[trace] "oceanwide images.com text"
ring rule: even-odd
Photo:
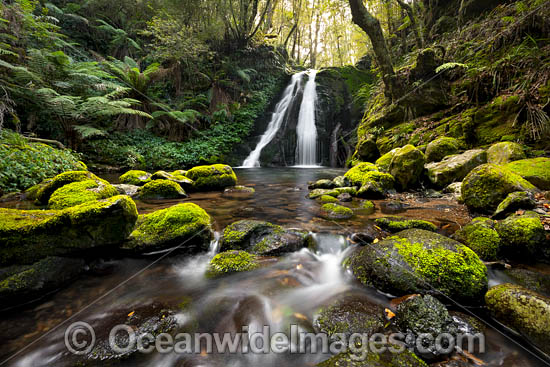
[[[485,338],[483,334],[459,334],[455,335],[444,333],[438,335],[426,334],[413,335],[400,333],[383,334],[379,333],[370,334],[361,333],[328,335],[324,333],[311,333],[303,331],[298,325],[290,325],[289,333],[277,332],[272,333],[269,326],[251,328],[245,325],[239,333],[180,333],[175,335],[164,333],[154,335],[150,333],[138,333],[129,325],[116,325],[109,333],[108,345],[112,352],[122,355],[137,352],[147,354],[155,352],[163,354],[169,353],[188,354],[249,354],[281,354],[285,353],[296,354],[316,353],[331,354],[350,352],[350,357],[359,361],[364,360],[369,353],[401,353],[408,350],[423,354],[447,355],[456,350],[465,350],[471,353],[485,353]],[[97,341],[94,329],[86,322],[77,322],[70,325],[65,332],[65,345],[72,354],[85,355],[93,351]]]

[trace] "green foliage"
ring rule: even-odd
[[[439,73],[454,69],[458,67],[466,69],[468,69],[468,66],[465,64],[454,62],[448,62],[450,63],[446,63],[436,68],[436,73]]]

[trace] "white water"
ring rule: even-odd
[[[242,165],[242,168],[247,168],[260,167],[260,161],[259,161],[262,150],[271,142],[279,130],[295,97],[301,88],[301,81],[306,72],[301,72],[292,76],[291,82],[284,92],[281,100],[276,106],[275,110],[269,123],[266,131],[262,136],[256,147],[245,160]]]
[[[317,98],[316,85],[315,79],[317,72],[315,69],[308,72],[309,79],[306,84],[298,118],[297,131],[297,150],[296,155],[297,167],[315,167],[317,164],[317,133],[315,117],[315,110]]]

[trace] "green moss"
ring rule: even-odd
[[[550,190],[550,158],[539,157],[540,158],[518,160],[505,165],[509,170],[519,175],[540,189],[545,190]]]
[[[455,154],[458,152],[460,145],[459,141],[457,139],[449,137],[441,137],[429,143],[426,148],[426,162],[436,162],[440,161],[444,158],[449,155]]]
[[[375,209],[375,206],[373,202],[368,200],[366,200],[362,202],[360,208],[365,210],[368,214],[370,214],[374,213]]]
[[[239,272],[251,271],[259,267],[256,256],[244,251],[228,251],[217,254],[210,262],[206,275],[209,277],[217,277],[232,274]]]
[[[87,171],[70,171],[62,173],[56,176],[39,189],[36,195],[37,197],[37,202],[41,204],[47,204],[50,197],[56,190],[68,184],[75,182],[90,180],[100,180],[97,176]]]
[[[480,217],[474,219],[472,222],[461,229],[454,234],[454,238],[463,243],[471,249],[482,259],[488,261],[493,261],[498,259],[501,240],[499,234],[494,228],[495,222],[488,218]]]
[[[51,196],[48,202],[48,208],[58,210],[82,204],[82,203],[94,201],[119,195],[117,190],[105,180],[99,179],[98,181],[90,180],[70,183],[56,190]]]
[[[370,180],[367,176],[368,172],[378,171],[378,168],[372,163],[364,162],[357,165],[349,170],[345,173],[344,177],[348,179],[352,185],[362,186],[366,182]]]
[[[249,240],[254,236],[259,237],[271,233],[281,233],[285,230],[280,226],[267,222],[251,220],[242,220],[230,224],[224,229],[222,242],[221,246],[222,250],[246,249],[250,245]]]
[[[396,152],[390,164],[389,173],[393,176],[400,187],[404,190],[419,183],[421,175],[424,169],[425,161],[425,157],[423,153],[415,147],[411,145],[407,145]]]
[[[334,220],[341,219],[347,219],[351,218],[354,214],[352,209],[337,204],[331,203],[322,205],[322,216],[328,219]]]
[[[185,177],[187,176],[187,172],[189,171],[186,170],[176,170],[170,173],[175,176],[185,176]]]
[[[178,183],[172,181],[166,180],[154,180],[144,185],[139,192],[140,199],[172,199],[188,197],[185,192]]]
[[[488,144],[501,141],[503,136],[514,135],[518,136],[520,132],[515,123],[517,114],[522,107],[519,101],[519,96],[516,95],[512,96],[500,96],[496,98],[490,103],[483,107],[477,110],[473,116],[473,131],[475,135],[475,141],[479,144]]]
[[[375,220],[375,223],[382,228],[390,231],[391,232],[398,232],[403,230],[416,228],[418,229],[422,229],[434,232],[437,231],[437,227],[432,223],[427,221],[421,220],[411,219],[413,220],[396,217],[387,217],[385,218],[379,218]]]
[[[332,196],[326,195],[322,195],[319,200],[320,202],[325,203],[338,203],[339,201],[338,199]]]
[[[513,215],[500,222],[496,225],[496,229],[502,241],[503,249],[509,254],[521,255],[524,256],[541,254],[545,249],[546,233],[542,223],[538,214],[531,212],[527,212],[522,215]]]
[[[516,143],[512,142],[501,142],[493,145],[487,150],[488,160],[487,158],[488,163],[497,164],[502,165],[513,161],[520,160],[526,158],[525,153],[522,146]]]
[[[127,184],[131,185],[142,186],[151,181],[151,174],[144,171],[138,170],[130,170],[119,177],[120,182],[123,184]]]
[[[396,148],[383,155],[375,162],[376,165],[379,170],[386,173],[388,172],[390,167],[391,161],[398,150],[400,148]]]
[[[230,166],[219,164],[209,166],[202,166],[194,167],[187,172],[187,177],[194,181],[194,188],[199,191],[204,190],[218,190],[227,187],[237,185],[237,178],[234,172]]]

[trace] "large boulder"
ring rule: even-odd
[[[393,158],[396,153],[401,148],[396,148],[381,156],[378,160],[376,160],[375,164],[380,171],[383,172],[388,172]]]
[[[352,185],[357,186],[361,186],[368,181],[367,173],[379,170],[374,164],[366,162],[362,162],[355,166],[346,172],[344,176]]]
[[[395,184],[395,180],[393,176],[387,173],[376,171],[372,171],[366,173],[363,178],[363,183],[357,192],[357,196],[362,198],[371,199],[384,198],[386,194],[390,191],[394,189]]]
[[[510,216],[496,225],[496,229],[501,239],[502,249],[507,255],[511,256],[530,257],[538,255],[549,255],[550,251],[546,237],[546,232],[538,214],[534,212],[525,212],[523,215],[517,214]]]
[[[537,158],[520,160],[507,164],[506,166],[509,170],[519,175],[537,187],[542,190],[550,190],[550,158],[539,157]]]
[[[425,156],[420,150],[411,145],[406,145],[397,151],[393,157],[390,165],[389,172],[395,179],[402,190],[415,186],[418,184],[424,169],[425,161],[426,161]]]
[[[138,252],[150,252],[178,246],[178,250],[190,254],[207,251],[213,236],[210,216],[200,207],[192,203],[181,203],[165,209],[159,210],[150,214],[140,215],[136,227],[122,248]]]
[[[439,187],[444,187],[454,182],[462,181],[468,174],[471,171],[478,166],[487,163],[487,153],[483,150],[477,149],[475,150],[470,150],[458,155],[448,156],[440,162],[434,162],[426,165],[428,177],[433,184]]]
[[[93,202],[97,200],[104,199],[119,195],[118,190],[106,181],[101,179],[97,179],[95,180],[89,180],[70,183],[56,190],[51,196],[48,202],[48,208],[58,210],[68,208],[88,202]]]
[[[236,250],[244,250],[256,255],[277,255],[283,253],[293,252],[309,245],[311,238],[307,232],[303,231],[288,229],[267,222],[251,220],[242,220],[228,225],[224,230],[221,242],[221,251]]]
[[[526,158],[524,150],[522,146],[516,143],[512,142],[500,142],[491,146],[487,151],[487,162],[489,163],[501,165],[514,161],[521,160]]]
[[[368,134],[362,138],[358,143],[355,151],[354,158],[366,162],[373,162],[375,160],[381,156],[376,143],[376,139],[372,134]]]
[[[128,196],[115,196],[107,199],[83,204],[59,211],[51,210],[35,210],[27,211],[12,209],[0,209],[0,265],[7,264],[30,264],[44,257],[79,253],[88,250],[109,246],[116,246],[124,241],[133,230],[138,217],[137,209],[135,204]]]
[[[237,184],[237,178],[233,170],[230,166],[221,164],[214,164],[216,165],[194,167],[187,172],[187,177],[194,181],[194,189],[199,191],[222,190],[227,187],[234,186]]]
[[[146,184],[140,189],[139,194],[139,198],[147,200],[167,199],[171,199],[186,198],[187,196],[185,192],[181,186],[177,183],[173,181],[167,180],[155,180]]]
[[[520,333],[526,338],[546,353],[550,353],[550,299],[532,291],[522,287],[510,284],[502,284],[490,289],[485,296],[485,300],[488,308],[492,316],[502,323]]]
[[[69,171],[60,174],[49,180],[39,187],[37,192],[35,194],[37,203],[44,205],[47,204],[49,200],[51,195],[58,189],[70,183],[83,181],[90,180],[100,180],[97,176],[90,172],[86,171]]]
[[[499,205],[494,213],[493,218],[499,219],[505,216],[510,213],[514,212],[519,209],[534,209],[537,204],[533,194],[529,192],[515,192],[509,194]]]
[[[479,212],[492,213],[505,198],[508,194],[518,191],[523,191],[536,192],[537,190],[535,186],[518,175],[509,170],[504,167],[491,164],[484,164],[474,169],[467,175],[462,184],[461,192],[464,203],[471,209]]]
[[[447,156],[456,154],[459,150],[460,146],[460,143],[457,139],[449,137],[441,137],[429,143],[426,148],[426,160],[428,163],[433,162],[438,162]]]
[[[209,277],[213,278],[232,274],[240,272],[250,271],[260,267],[256,256],[244,251],[233,250],[220,253],[213,257],[209,264],[206,274]]]
[[[495,229],[495,221],[484,217],[479,217],[453,234],[453,238],[464,244],[474,251],[481,259],[488,261],[493,261],[498,259],[501,241],[499,234]]]
[[[151,180],[167,180],[172,181],[177,183],[185,190],[191,190],[194,186],[194,182],[190,179],[183,175],[179,174],[181,171],[174,171],[173,173],[169,173],[165,171],[157,171],[151,175]]]
[[[125,184],[138,186],[142,186],[151,181],[151,174],[144,171],[138,170],[130,170],[119,177],[120,183]]]
[[[346,262],[354,275],[359,281],[368,286],[373,286],[385,292],[400,296],[416,293],[424,293],[437,295],[441,292],[449,297],[475,303],[482,297],[487,287],[487,270],[484,264],[472,250],[456,241],[433,232],[417,229],[401,231],[395,236],[387,238],[377,243],[374,247],[368,246],[354,253]]]

